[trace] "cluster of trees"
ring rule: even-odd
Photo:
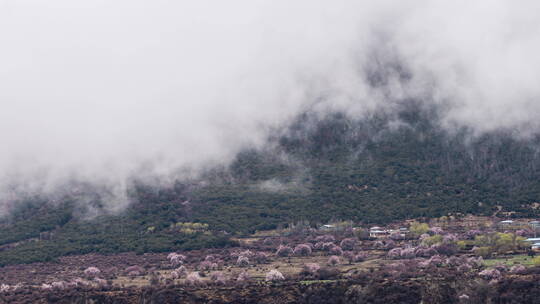
[[[171,225],[172,230],[179,231],[180,233],[192,235],[190,234],[196,234],[202,232],[208,234],[209,229],[209,225],[205,223],[200,223],[182,222],[178,222],[178,223]]]
[[[122,217],[108,216],[91,220],[73,220],[61,226],[56,226],[50,239],[24,241],[24,238],[19,239],[20,243],[12,248],[0,251],[0,265],[14,264],[47,261],[51,261],[60,256],[95,252],[103,254],[109,254],[128,251],[140,253],[149,252],[167,252],[173,250],[192,250],[206,248],[218,248],[238,245],[222,232],[200,230],[190,233],[183,233],[177,230],[171,230],[165,215],[157,213],[156,218],[152,217],[152,222],[142,217],[136,211],[132,210]],[[11,229],[24,229],[26,221],[22,221],[13,225]],[[161,227],[153,232],[146,231],[148,226]],[[1,231],[0,236],[6,232]]]
[[[520,249],[526,248],[529,244],[524,243],[525,238],[519,236],[514,233],[507,233],[493,232],[487,234],[479,235],[475,236],[474,243],[475,247],[473,249],[474,253],[485,258],[489,257],[495,253],[503,254]]]

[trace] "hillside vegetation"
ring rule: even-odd
[[[161,188],[135,183],[130,192],[132,203],[123,214],[85,218],[76,198],[67,195],[53,205],[43,198],[34,198],[21,203],[16,211],[0,225],[0,264],[50,260],[62,255],[95,252],[108,253],[128,251],[145,252],[159,252],[180,249],[184,250],[232,245],[229,236],[269,229],[301,221],[307,221],[314,225],[337,219],[366,223],[384,223],[404,218],[437,217],[451,213],[494,214],[500,205],[503,211],[514,211],[513,216],[535,217],[539,212],[532,205],[540,200],[540,165],[538,137],[519,138],[508,129],[475,136],[468,128],[443,129],[439,117],[440,109],[429,108],[418,102],[407,101],[398,104],[393,111],[381,111],[356,120],[343,113],[333,113],[322,116],[314,113],[303,113],[288,127],[275,131],[264,148],[244,150],[227,168],[215,168],[206,172],[200,180],[179,181],[173,186]],[[182,230],[180,223],[200,223],[208,225],[206,229]],[[99,209],[100,204],[98,199],[92,206]]]

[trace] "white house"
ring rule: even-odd
[[[369,231],[369,236],[371,237],[378,238],[383,237],[389,234],[390,233],[386,230],[380,227],[376,226],[372,227],[371,227]]]
[[[324,230],[335,230],[336,228],[336,226],[334,225],[328,224],[326,224],[320,227],[322,228],[319,229]]]

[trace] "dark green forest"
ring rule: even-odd
[[[404,101],[391,111],[379,111],[357,119],[342,113],[303,113],[290,125],[274,131],[263,148],[243,150],[229,166],[206,171],[199,180],[179,181],[169,187],[157,187],[134,181],[130,194],[132,204],[121,215],[101,215],[88,219],[78,215],[84,213],[76,199],[68,196],[62,198],[60,203],[50,204],[46,198],[34,197],[19,203],[16,211],[0,224],[0,265],[50,260],[63,255],[93,252],[108,253],[131,251],[140,253],[230,246],[234,244],[229,237],[283,226],[300,221],[308,221],[314,225],[334,220],[350,220],[366,224],[377,223],[381,224],[405,218],[436,217],[453,213],[491,215],[498,205],[505,211],[515,211],[515,217],[535,217],[539,212],[530,205],[540,201],[540,141],[538,137],[518,137],[515,130],[500,130],[479,135],[465,127],[441,127],[441,110],[413,101]],[[208,229],[183,232],[176,229],[176,223],[202,223],[208,225]]]

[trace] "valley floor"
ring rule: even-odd
[[[0,303],[324,303],[483,303],[489,301],[493,303],[529,303],[540,296],[540,259],[534,257],[534,253],[526,248],[518,235],[531,232],[515,231],[498,232],[493,226],[477,229],[459,226],[442,228],[411,222],[411,230],[426,230],[418,232],[395,233],[381,238],[362,237],[353,229],[330,231],[307,229],[267,232],[237,239],[238,247],[167,253],[126,253],[110,255],[88,254],[61,257],[54,262],[13,265],[0,268]]]

